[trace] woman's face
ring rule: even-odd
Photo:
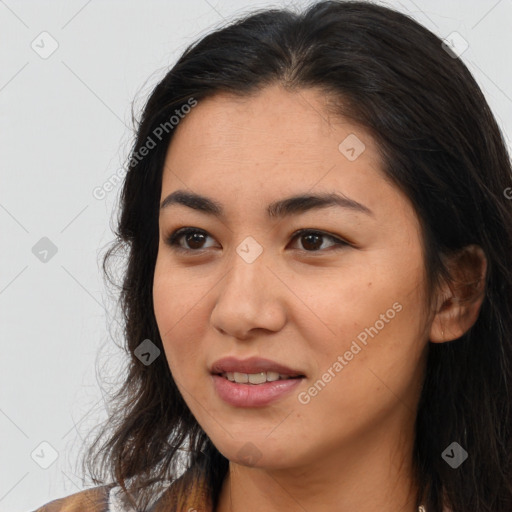
[[[163,175],[161,201],[176,191],[203,196],[220,206],[222,215],[205,211],[200,200],[187,205],[174,201],[161,209],[159,223],[160,236],[153,291],[155,313],[169,367],[183,397],[196,419],[221,453],[231,461],[261,467],[288,468],[342,453],[346,456],[371,439],[412,439],[415,410],[423,378],[428,331],[424,308],[424,269],[418,219],[407,198],[383,176],[376,144],[363,129],[328,116],[322,102],[322,94],[314,89],[291,93],[277,86],[266,88],[256,96],[242,99],[222,94],[200,102],[179,122],[167,155]],[[233,384],[211,374],[212,364],[227,355],[242,359],[262,357],[284,365],[304,376],[271,400],[261,398],[263,386],[276,388],[275,384]],[[267,212],[268,205],[295,196],[311,196],[334,193],[347,200],[321,207],[321,201],[307,200]],[[179,237],[174,247],[166,241],[173,232],[187,226],[200,232]],[[232,402],[222,399],[216,385],[231,392]],[[314,232],[296,236],[296,231],[306,228]]]

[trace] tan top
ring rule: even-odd
[[[193,472],[189,469],[169,486],[149,509],[149,512],[202,512],[213,512],[211,496],[206,491],[204,482],[193,479]],[[110,491],[116,488],[117,484],[98,486],[78,492],[69,496],[51,501],[33,512],[132,512],[133,509],[120,508]]]

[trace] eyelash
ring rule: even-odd
[[[181,238],[189,234],[199,233],[206,236],[210,236],[206,231],[196,228],[187,227],[185,228],[181,228],[176,230],[165,239],[166,244],[176,251],[183,253],[202,253],[209,248],[201,249],[190,249],[182,247],[178,244]],[[306,228],[296,231],[292,236],[292,240],[305,235],[319,235],[325,238],[327,238],[335,242],[335,245],[330,247],[329,249],[340,249],[346,246],[350,246],[351,244],[339,238],[322,231]],[[302,249],[303,252],[312,253],[320,253],[328,249],[307,250]]]

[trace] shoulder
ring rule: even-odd
[[[33,511],[34,512],[109,512],[109,496],[111,488],[115,486],[111,484],[109,485],[98,486],[78,492],[68,496],[54,500]]]
[[[195,468],[189,468],[185,473],[171,483],[158,490],[150,507],[150,512],[163,512],[195,510],[199,512],[213,512],[212,500],[206,480],[203,474]],[[116,483],[95,487],[52,501],[32,512],[135,512],[131,507],[126,505],[123,499],[124,494]]]

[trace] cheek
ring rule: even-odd
[[[315,314],[297,315],[296,322],[313,355],[310,363],[314,368],[314,377],[328,383],[329,392],[323,391],[323,384],[318,385],[326,401],[345,405],[350,410],[359,410],[375,397],[380,397],[375,404],[387,393],[393,396],[389,389],[406,394],[408,387],[415,378],[416,371],[425,345],[422,335],[423,274],[421,265],[415,265],[412,253],[408,261],[397,254],[394,258],[376,258],[374,265],[369,265],[357,272],[344,274],[340,272],[329,287],[308,296],[309,303],[314,305]]]
[[[414,265],[416,254],[409,253],[406,258],[397,251],[390,255],[388,251],[376,251],[371,257],[363,259],[359,254],[354,253],[353,261],[346,259],[343,265],[329,272],[324,269],[315,276],[305,274],[296,279],[290,279],[294,296],[301,300],[293,300],[294,306],[290,302],[291,321],[298,326],[304,340],[314,340],[315,347],[323,354],[348,350],[352,340],[359,338],[364,344],[365,339],[372,339],[368,330],[375,334],[375,324],[380,337],[385,337],[385,333],[395,332],[389,339],[390,344],[397,342],[397,332],[399,331],[409,338],[420,331],[421,307],[422,274],[420,265]],[[402,320],[408,315],[407,322]]]
[[[324,431],[326,442],[345,437],[357,436],[377,424],[382,424],[393,413],[401,414],[414,409],[421,380],[420,363],[424,345],[418,340],[414,326],[415,318],[414,308],[403,300],[393,308],[389,301],[377,302],[358,315],[357,326],[349,314],[340,319],[340,326],[345,318],[344,334],[337,339],[316,337],[316,345],[310,347],[315,363],[315,372],[300,396],[295,410],[304,435],[314,442],[319,428]],[[386,321],[379,319],[382,312]]]
[[[165,353],[171,372],[178,378],[186,379],[188,375],[196,374],[204,370],[199,363],[201,359],[200,342],[203,338],[208,315],[205,310],[205,301],[204,292],[197,287],[189,286],[184,287],[185,283],[180,282],[179,276],[176,272],[168,271],[164,273],[160,271],[157,264],[154,278],[153,293],[154,312]]]

